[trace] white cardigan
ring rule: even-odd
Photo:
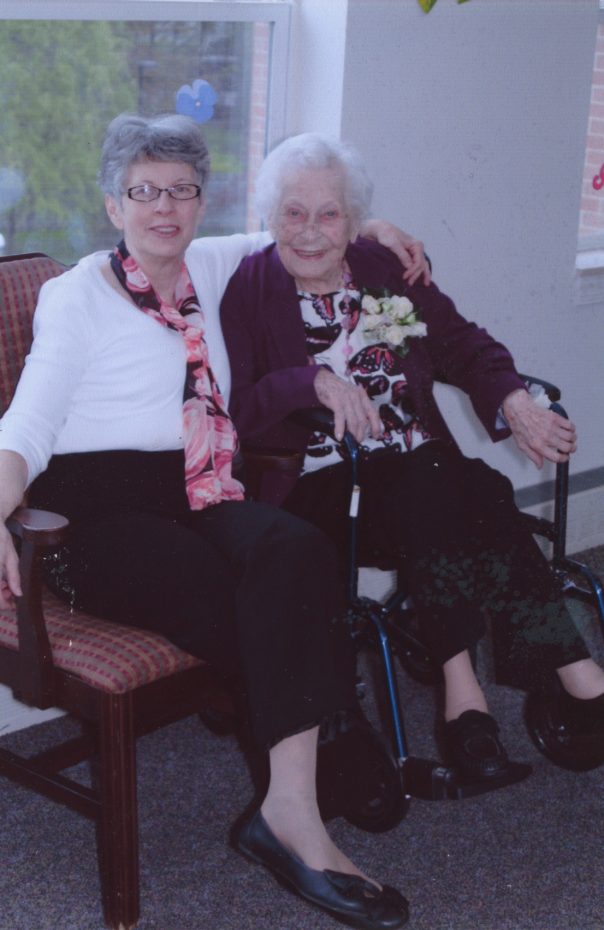
[[[0,422],[0,448],[20,453],[28,465],[29,483],[45,469],[52,454],[119,449],[154,451],[183,448],[182,414],[186,356],[181,334],[159,324],[111,287],[100,271],[108,256],[106,251],[86,256],[74,268],[43,284],[34,318],[34,340],[11,405]],[[212,368],[227,405],[231,386],[228,359],[220,327],[219,308],[224,289],[242,258],[271,241],[267,233],[196,239],[191,244],[184,257],[205,317],[205,334]]]

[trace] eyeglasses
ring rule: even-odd
[[[129,188],[125,191],[129,199],[139,202],[144,202],[148,203],[156,200],[160,198],[162,192],[167,192],[170,198],[180,201],[190,200],[200,196],[201,192],[201,186],[194,184],[180,184],[171,186],[164,188],[159,188],[150,184],[144,184]]]
[[[280,212],[279,217],[282,226],[287,229],[299,231],[310,225],[316,227],[329,229],[338,225],[348,218],[348,214],[342,212],[336,208],[330,208],[320,211],[311,218],[307,211],[297,207],[287,207]]]

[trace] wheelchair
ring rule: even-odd
[[[378,653],[386,696],[389,736],[388,740],[367,724],[327,735],[320,749],[318,781],[322,810],[325,816],[342,815],[357,827],[374,832],[389,830],[403,820],[412,797],[427,800],[455,800],[474,796],[522,781],[532,772],[531,765],[513,761],[502,777],[487,781],[470,780],[442,761],[417,757],[409,751],[395,669],[395,659],[414,680],[427,685],[439,683],[441,671],[419,639],[413,605],[399,579],[399,587],[383,602],[359,594],[359,573],[357,516],[362,489],[359,474],[360,448],[353,436],[346,433],[341,443],[342,456],[349,466],[350,501],[346,564],[347,609],[346,622],[359,648],[368,648]],[[604,634],[604,594],[601,581],[587,566],[566,556],[568,462],[556,466],[554,520],[521,514],[528,531],[553,543],[551,567],[560,594],[587,602],[596,608]],[[537,749],[557,765],[574,770],[587,770],[603,764],[604,756],[588,745],[577,744],[551,716],[546,696],[532,692],[526,699],[525,716],[528,731]],[[301,454],[249,449],[243,451],[252,498],[259,485],[257,475],[269,469],[298,474]],[[333,434],[332,412],[320,408],[298,412],[291,419],[308,428]],[[545,392],[550,409],[566,417],[566,412],[560,404],[561,392],[555,385],[531,376],[521,375],[530,391]],[[374,560],[361,566],[396,571],[396,563],[377,552]]]

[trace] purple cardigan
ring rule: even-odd
[[[245,445],[304,451],[310,433],[285,419],[297,409],[320,406],[313,387],[318,368],[309,364],[305,336],[294,280],[282,265],[275,243],[244,259],[231,279],[221,304],[221,320],[232,372],[231,412],[241,441]],[[400,266],[393,254],[373,241],[359,240],[348,247],[346,255],[355,284],[369,288],[388,288],[390,292],[404,295],[421,308],[421,320],[427,324],[427,336],[410,341],[408,354],[404,357],[404,370],[415,411],[431,436],[455,443],[432,395],[435,380],[457,386],[468,394],[476,412],[494,442],[509,436],[509,430],[496,427],[497,413],[505,397],[512,391],[525,386],[515,369],[510,353],[484,331],[458,314],[452,301],[434,285],[408,285],[402,280]],[[267,489],[266,498],[278,504],[295,483],[274,475],[275,487]]]

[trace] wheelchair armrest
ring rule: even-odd
[[[544,536],[553,542],[553,566],[561,565],[565,559],[566,546],[569,466],[568,461],[556,463],[554,501],[554,516],[553,521],[533,517],[533,524],[531,532]],[[550,403],[549,409],[568,420],[568,415],[565,409],[559,402],[561,398],[561,390],[551,383],[530,375],[519,374],[529,387],[533,384],[539,385],[544,389]],[[530,521],[530,515],[524,514],[525,521]]]
[[[334,434],[334,416],[332,411],[325,407],[302,408],[290,415],[289,419],[301,426],[311,430],[325,433],[334,439],[336,438]],[[346,431],[343,438],[340,442],[348,453],[352,455],[356,454],[359,448],[359,444],[350,432]]]
[[[334,439],[334,419],[333,412],[327,408],[322,407],[316,407],[299,409],[290,415],[289,419],[299,425],[314,431],[320,431],[329,435]]]
[[[520,378],[529,386],[534,384],[541,386],[544,390],[551,403],[556,402],[560,400],[561,396],[561,390],[556,386],[549,382],[531,375],[519,373]]]

